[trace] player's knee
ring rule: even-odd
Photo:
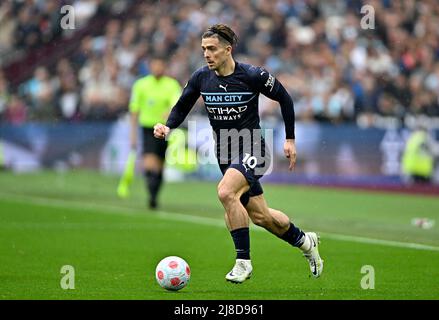
[[[220,185],[217,191],[219,200],[223,203],[229,203],[235,200],[236,196],[236,194],[232,189],[227,187],[228,186]]]

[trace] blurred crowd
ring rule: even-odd
[[[31,120],[64,120],[68,121],[113,120],[126,112],[132,84],[137,79],[148,74],[149,56],[159,54],[168,56],[168,74],[175,77],[183,86],[193,71],[204,64],[200,43],[200,36],[210,24],[227,23],[238,33],[239,43],[235,50],[235,58],[239,61],[264,66],[281,81],[293,97],[297,119],[305,121],[322,121],[334,123],[372,119],[374,115],[401,118],[408,114],[434,117],[439,115],[439,2],[435,0],[416,1],[412,0],[325,0],[276,0],[135,1],[136,11],[127,19],[111,18],[99,36],[86,35],[74,54],[48,65],[37,67],[32,78],[13,89],[4,75],[0,71],[0,114],[3,121],[18,123]],[[12,50],[18,48],[29,50],[48,41],[55,41],[58,33],[59,1],[35,1],[22,1],[21,7],[9,8],[5,1],[0,6],[0,50]],[[262,118],[281,118],[278,104],[261,96],[260,113]],[[361,7],[366,4],[374,8],[374,29],[362,28],[365,12],[361,13]],[[91,0],[77,0],[72,5],[81,5],[91,18],[100,1]],[[35,25],[35,11],[45,17],[39,25]],[[203,107],[196,107],[194,112],[204,113]],[[5,28],[5,15],[12,24]],[[12,16],[7,11],[16,10]]]
[[[33,49],[43,45],[51,41],[61,34],[60,20],[61,16],[58,1],[53,0],[43,1],[10,1],[6,0],[1,2],[0,7],[0,53],[5,54],[12,49]]]

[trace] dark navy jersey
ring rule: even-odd
[[[292,99],[279,81],[264,68],[241,63],[235,61],[235,71],[229,76],[219,76],[206,66],[201,68],[194,72],[184,89],[182,95],[172,110],[166,124],[170,128],[176,128],[182,123],[200,95],[202,96],[209,119],[213,129],[217,134],[221,129],[259,129],[258,98],[260,93],[279,102],[285,125],[286,139],[294,139],[294,108]]]

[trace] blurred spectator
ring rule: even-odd
[[[82,82],[82,101],[81,112],[89,118],[93,118],[105,115],[105,102],[107,98],[106,93],[107,95],[106,88],[103,86],[104,84],[103,63],[97,59],[93,59],[86,65],[80,70],[80,79]]]
[[[439,116],[439,106],[437,97],[433,93],[426,90],[422,90],[417,93],[414,97],[409,110],[409,113],[415,115],[424,115],[433,117],[434,116]]]
[[[356,77],[355,81],[353,85],[355,97],[355,110],[357,114],[368,113],[378,113],[378,101],[380,93],[380,89],[377,87],[377,83],[376,79],[369,74],[365,73],[356,73]]]
[[[386,93],[384,93],[379,96],[378,100],[377,109],[379,115],[390,117],[402,117],[403,113],[403,111],[401,107],[398,103],[396,99],[392,96]]]
[[[354,115],[354,102],[353,97],[351,93],[346,84],[342,84],[338,87],[334,87],[327,104],[327,110],[328,118],[333,122],[339,122],[347,120],[352,120]]]
[[[399,104],[407,111],[408,110],[412,100],[412,93],[408,86],[408,79],[402,74],[398,74],[393,80],[389,77],[386,77],[385,85],[382,89],[394,98],[398,100]]]
[[[121,21],[114,19],[110,20],[106,26],[105,34],[94,38],[93,43],[93,50],[98,53],[102,53],[106,50],[110,50],[115,48],[118,45],[120,36],[121,28]]]
[[[9,123],[17,125],[21,124],[25,122],[27,118],[27,108],[24,102],[21,98],[16,95],[12,95],[6,109],[4,113],[4,118],[7,123]]]
[[[89,19],[96,13],[98,9],[98,5],[100,1],[96,0],[76,0],[73,4],[75,15],[75,24],[76,24],[78,28],[83,28],[88,20]]]
[[[2,116],[6,110],[10,99],[10,96],[7,82],[1,72],[0,75],[0,119],[2,119]]]
[[[47,43],[61,35],[62,31],[60,24],[61,20],[61,15],[57,0],[48,0],[44,1],[44,5],[42,9],[40,15],[41,13],[39,24],[39,31],[41,34],[41,39],[43,43]]]
[[[62,120],[79,120],[79,108],[80,100],[79,89],[76,76],[70,63],[67,59],[62,59],[57,63],[56,89],[54,99],[54,104],[55,102],[57,116]]]
[[[23,84],[21,90],[31,107],[29,118],[33,120],[49,121],[55,119],[55,109],[53,105],[54,91],[54,87],[47,69],[43,67],[38,67],[34,73],[34,77],[27,82]]]
[[[0,56],[2,56],[6,52],[10,51],[13,47],[14,43],[14,32],[16,25],[16,19],[13,18],[13,7],[11,1],[2,1],[0,5]],[[2,61],[0,57],[0,65]]]
[[[81,111],[87,118],[93,120],[108,119],[116,119],[122,110],[125,110],[128,102],[128,94],[120,84],[118,77],[119,73],[119,67],[114,59],[112,55],[108,55],[103,62],[96,59],[86,66],[80,71],[83,81],[82,102]]]
[[[14,43],[18,49],[30,49],[35,48],[40,45],[41,41],[41,34],[38,25],[38,17],[35,13],[35,8],[29,6],[25,6],[21,8],[18,14],[18,19],[14,37],[16,42]]]

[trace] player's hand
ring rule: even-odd
[[[295,140],[293,139],[286,139],[285,143],[284,144],[284,152],[285,156],[289,159],[290,164],[289,165],[289,170],[291,171],[294,169],[296,161],[296,153]]]
[[[157,123],[154,127],[154,137],[156,138],[163,139],[169,134],[170,130],[170,128],[160,123]]]

